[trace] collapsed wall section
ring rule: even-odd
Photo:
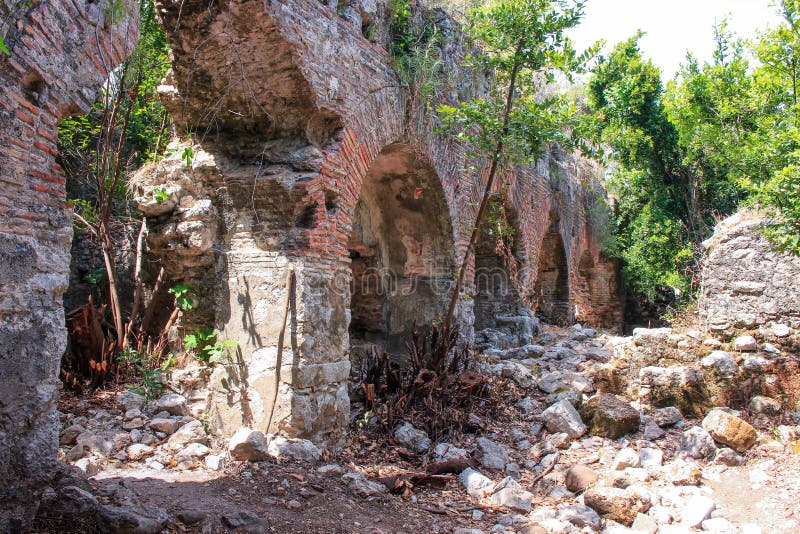
[[[10,54],[0,54],[0,250],[0,531],[24,531],[36,510],[39,493],[53,475],[59,432],[56,410],[58,370],[66,342],[62,296],[67,287],[73,212],[66,202],[64,173],[56,161],[57,124],[66,116],[87,112],[104,80],[132,49],[139,34],[136,4],[127,5],[116,19],[109,3],[78,0],[56,0],[45,2],[16,2],[2,0],[0,30]]]
[[[728,332],[744,329],[754,329],[779,321],[795,328],[800,327],[800,287],[797,283],[800,272],[800,257],[777,251],[764,234],[764,226],[770,222],[763,215],[743,210],[729,217],[718,224],[712,237],[704,243],[707,253],[703,266],[701,284],[702,288],[698,304],[701,316],[710,330]]]

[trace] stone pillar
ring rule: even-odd
[[[72,212],[66,201],[64,175],[56,160],[57,123],[65,116],[88,111],[96,92],[111,70],[122,62],[138,38],[138,10],[132,1],[121,20],[111,21],[107,1],[59,0],[29,3],[1,0],[0,32],[11,54],[0,54],[0,170],[0,533],[25,531],[36,511],[40,491],[50,479],[56,459],[59,431],[56,406],[59,365],[66,343],[62,297],[68,282],[69,254],[72,232]]]

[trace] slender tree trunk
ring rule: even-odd
[[[504,140],[508,132],[508,125],[512,108],[517,76],[520,68],[519,56],[523,43],[519,43],[515,55],[515,60],[509,84],[504,112],[501,134],[491,160],[487,181],[472,230],[470,240],[462,262],[449,305],[444,325],[448,328],[452,325],[456,307],[463,284],[467,268],[472,254],[476,245],[482,220],[486,211],[504,146]]]

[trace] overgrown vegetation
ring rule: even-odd
[[[559,79],[571,80],[573,74],[582,70],[596,51],[592,50],[580,54],[574,49],[565,31],[577,25],[582,17],[584,1],[567,2],[550,0],[507,0],[490,2],[470,12],[467,31],[476,52],[468,58],[474,67],[492,72],[493,78],[488,94],[453,106],[439,106],[439,113],[444,129],[461,139],[470,148],[471,156],[479,160],[488,161],[487,180],[473,227],[468,249],[460,268],[444,325],[451,325],[466,272],[491,201],[497,176],[516,164],[534,161],[541,155],[544,148],[554,143],[570,145],[573,139],[569,134],[576,115],[576,107],[555,85]]]
[[[102,336],[95,331],[93,342],[101,356],[95,356],[103,363],[103,377],[118,363],[120,369],[148,376],[144,371],[156,371],[162,364],[162,355],[166,342],[165,331],[150,332],[155,311],[151,307],[164,280],[163,271],[157,276],[150,307],[143,307],[142,258],[145,228],[127,202],[128,179],[131,173],[143,163],[159,156],[163,150],[170,125],[165,110],[155,96],[156,88],[169,67],[167,41],[155,18],[155,7],[152,0],[139,0],[141,18],[140,37],[131,56],[117,69],[110,73],[98,99],[88,114],[66,119],[60,123],[58,136],[59,160],[66,173],[70,199],[74,207],[76,231],[88,233],[95,241],[103,259],[103,267],[89,266],[87,280],[106,289],[96,294],[101,305],[98,309],[102,317],[96,321],[104,331]],[[117,259],[121,243],[136,224],[141,226],[133,250],[136,257],[132,283],[136,288],[129,308],[121,302]],[[174,312],[167,322],[167,328],[177,319]],[[110,324],[105,323],[105,313],[110,314]],[[118,361],[119,354],[126,354]]]
[[[766,232],[780,248],[800,253],[800,183],[797,85],[800,63],[800,0],[782,0],[779,5],[784,23],[759,35],[752,43],[737,38],[728,31],[724,22],[713,29],[716,46],[712,61],[702,64],[690,54],[675,79],[664,87],[658,69],[640,53],[637,35],[618,45],[600,62],[588,85],[588,103],[594,111],[588,129],[597,143],[611,150],[607,155],[612,170],[607,186],[614,199],[616,246],[623,263],[627,285],[648,296],[667,286],[679,289],[686,296],[697,290],[702,241],[710,236],[717,220],[734,212],[744,201],[770,209],[773,218]]]

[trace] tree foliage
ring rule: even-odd
[[[446,327],[450,326],[468,265],[476,244],[480,227],[487,213],[499,168],[537,159],[547,145],[569,140],[566,133],[575,113],[575,107],[556,88],[557,76],[569,80],[575,72],[582,70],[593,51],[578,54],[566,34],[567,30],[577,25],[582,17],[584,2],[579,0],[493,0],[471,11],[466,30],[476,52],[467,59],[478,70],[492,73],[491,85],[486,95],[471,99],[454,106],[440,105],[439,114],[444,130],[457,135],[469,148],[472,157],[488,162],[487,180],[473,226],[469,245],[461,265],[445,322]]]
[[[723,21],[714,28],[715,50],[712,61],[701,63],[689,53],[676,78],[664,86],[658,69],[642,55],[637,44],[641,33],[618,45],[597,66],[588,85],[588,102],[594,112],[589,119],[589,130],[598,144],[606,148],[612,171],[607,185],[615,201],[615,221],[619,248],[628,285],[642,293],[653,294],[661,285],[687,290],[694,289],[701,242],[711,234],[716,220],[731,213],[746,201],[772,207],[775,218],[767,232],[784,248],[800,251],[797,234],[800,229],[800,176],[798,163],[797,85],[800,74],[800,31],[800,0],[783,0],[780,5],[784,23],[763,33],[752,44],[732,35]]]

